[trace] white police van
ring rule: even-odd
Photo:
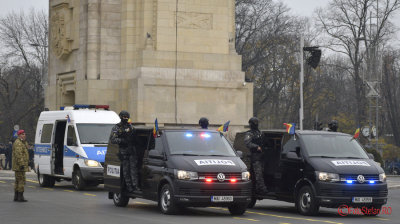
[[[109,111],[109,105],[75,105],[72,107],[67,107],[63,108],[59,111],[41,111],[36,130],[34,151],[35,171],[37,174],[40,186],[45,187],[54,187],[55,181],[66,180],[72,180],[75,189],[81,190],[88,186],[96,186],[104,182],[103,175],[103,166],[109,138],[113,126],[120,121],[119,116],[113,111]]]

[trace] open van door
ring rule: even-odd
[[[64,156],[64,141],[67,121],[65,120],[60,120],[56,121],[54,137],[53,140],[52,145],[51,160],[52,158],[51,165],[51,174],[54,175],[63,175],[64,173],[64,169],[63,171],[64,166],[63,162]]]
[[[104,171],[104,187],[107,191],[117,193],[123,192],[121,186],[124,186],[122,175],[122,171],[121,162],[119,156],[119,147],[117,144],[113,144],[109,141],[107,148],[107,152],[105,156]],[[139,186],[143,186],[144,173],[142,169],[143,163],[144,158],[146,158],[149,148],[154,147],[154,139],[152,133],[153,129],[150,127],[141,126],[137,127],[134,127],[136,132],[135,144],[137,156],[137,166],[139,177],[139,181],[138,179]]]

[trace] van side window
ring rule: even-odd
[[[70,146],[75,146],[77,145],[77,141],[75,131],[74,126],[70,125],[69,127],[68,125],[67,138],[67,145]]]
[[[284,154],[290,152],[296,152],[296,147],[299,147],[300,145],[299,140],[294,140],[294,136],[292,135],[286,135],[283,140],[283,152]]]
[[[53,124],[44,124],[42,129],[41,138],[40,142],[43,143],[51,143],[51,138],[52,134]]]

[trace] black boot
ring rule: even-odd
[[[14,196],[14,201],[17,201],[18,197],[18,192],[16,190]]]
[[[26,202],[28,201],[24,199],[23,192],[18,192],[18,197],[17,201],[20,202]]]

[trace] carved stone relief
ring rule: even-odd
[[[70,28],[66,26],[71,23],[70,22],[71,19],[69,7],[67,3],[63,3],[53,7],[51,18],[51,34],[50,36],[51,46],[55,55],[59,58],[61,58],[71,53],[72,49],[71,50],[71,45],[72,39],[68,37],[67,33]]]
[[[189,12],[178,12],[177,17],[177,21],[178,27],[192,29],[199,29],[208,30],[212,29],[213,19],[212,14],[203,13]]]

